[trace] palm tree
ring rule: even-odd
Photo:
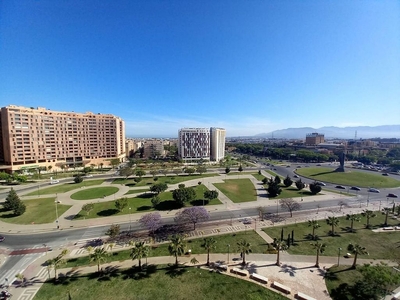
[[[346,220],[350,220],[351,221],[350,230],[352,233],[354,230],[353,231],[354,221],[358,222],[360,221],[360,217],[358,215],[354,214],[347,214],[346,219]]]
[[[93,252],[93,253],[90,254],[90,261],[95,261],[98,267],[98,273],[100,273],[100,266],[101,262],[105,262],[107,257],[109,254],[104,247],[100,247],[102,248],[95,248]]]
[[[364,217],[366,217],[367,221],[366,228],[370,228],[370,219],[376,217],[376,214],[371,210],[362,210],[364,211],[360,214]]]
[[[145,245],[145,243],[143,242],[136,242],[134,246],[131,250],[130,257],[131,255],[132,260],[133,260],[137,259],[139,263],[139,269],[142,270],[141,259],[144,258],[148,257],[150,250],[149,246]]]
[[[186,249],[186,241],[185,241],[183,236],[178,234],[175,234],[170,237],[171,242],[168,247],[169,253],[174,256],[175,256],[175,264],[177,267],[178,263],[178,256],[182,255],[185,253]]]
[[[324,252],[326,247],[326,244],[318,242],[314,242],[316,243],[311,243],[311,244],[316,251],[316,262],[315,267],[318,267],[319,269],[319,254]]]
[[[354,254],[354,260],[352,266],[352,268],[356,269],[356,264],[358,255],[369,255],[369,254],[366,249],[366,248],[361,246],[357,244],[349,244],[347,250],[353,254]]]
[[[239,253],[241,253],[242,260],[242,264],[245,265],[246,263],[245,259],[245,255],[250,253],[252,252],[251,248],[251,244],[244,240],[241,240],[241,241],[237,243]]]
[[[275,238],[274,237],[273,245],[274,247],[277,251],[277,258],[276,265],[279,266],[280,264],[280,251],[282,250],[286,250],[288,248],[286,242],[282,240]]]
[[[202,247],[207,251],[207,265],[209,265],[209,259],[210,251],[215,249],[216,240],[215,239],[211,237],[206,237],[208,238],[204,238],[203,243],[201,246]]]
[[[386,208],[388,207],[384,208],[383,207],[383,211],[385,214],[385,221],[384,225],[386,226],[388,225],[387,221],[388,223],[388,217],[389,213],[391,210],[391,208]]]
[[[332,217],[328,217],[326,220],[327,223],[330,227],[331,225],[331,235],[334,236],[335,234],[334,228],[338,226],[340,221],[339,220],[337,217],[333,216]]]
[[[56,282],[58,280],[57,275],[57,271],[61,265],[65,262],[63,258],[68,252],[67,248],[66,250],[65,248],[58,256],[52,259],[47,260],[46,263],[48,266],[54,269],[55,274],[54,278]]]
[[[312,239],[315,240],[315,230],[319,228],[320,226],[317,220],[309,220],[308,223],[308,227],[312,227]]]
[[[20,280],[21,284],[20,282],[20,286],[24,287],[25,285],[26,279],[24,275],[25,274],[19,273],[14,276],[19,280]]]

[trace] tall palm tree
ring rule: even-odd
[[[201,246],[202,247],[207,251],[207,265],[209,265],[209,259],[210,251],[215,249],[216,247],[216,240],[212,237],[206,237],[208,238],[204,238],[203,243]]]
[[[279,266],[280,264],[280,251],[282,250],[286,250],[288,248],[286,242],[282,240],[275,238],[274,237],[273,245],[277,252],[277,258],[276,265]]]
[[[89,255],[90,261],[95,261],[98,267],[98,273],[100,273],[100,266],[101,262],[105,262],[109,254],[104,247],[100,247],[102,248],[95,248],[93,252]]]
[[[318,242],[314,242],[316,243],[311,243],[311,244],[316,251],[316,262],[315,267],[318,267],[319,269],[319,254],[324,252],[326,247],[326,244]]]
[[[244,265],[246,264],[245,255],[250,253],[252,252],[251,248],[251,244],[244,240],[241,240],[241,241],[237,243],[238,248],[238,252],[241,253],[242,259],[242,264]]]
[[[185,241],[183,236],[178,234],[175,234],[170,237],[170,239],[171,241],[168,247],[169,253],[174,256],[175,256],[175,265],[178,265],[178,256],[180,256],[184,254],[186,250],[186,241]]]
[[[58,256],[52,259],[47,260],[46,263],[48,266],[49,267],[53,268],[55,273],[54,273],[55,275],[54,278],[56,282],[58,279],[57,275],[57,271],[61,265],[65,263],[64,258],[63,260],[64,256],[68,253],[68,249],[64,249]]]
[[[385,214],[385,221],[384,225],[387,226],[388,224],[388,216],[390,211],[391,213],[391,208],[389,208],[385,207],[384,209],[383,207],[383,211]]]
[[[360,214],[364,217],[366,217],[367,221],[366,226],[366,228],[370,228],[370,219],[376,217],[376,214],[371,210],[362,210],[364,211]]]
[[[143,242],[136,242],[134,246],[131,250],[130,257],[131,255],[132,260],[133,260],[137,259],[139,263],[139,269],[142,270],[141,259],[144,258],[148,257],[150,250],[149,246],[145,245],[145,243]]]
[[[331,235],[334,236],[335,234],[334,228],[338,226],[340,221],[339,220],[337,217],[333,216],[332,217],[328,217],[326,220],[327,223],[330,227],[331,225]]]
[[[350,230],[351,232],[355,231],[353,230],[354,222],[358,222],[360,221],[360,217],[358,215],[354,214],[347,214],[346,216],[346,220],[350,220],[351,221]]]
[[[366,249],[366,248],[361,246],[357,244],[349,244],[347,248],[347,250],[353,254],[354,254],[354,260],[352,266],[352,268],[356,269],[356,264],[358,255],[369,255],[369,254]]]
[[[308,227],[312,227],[312,239],[315,240],[315,230],[319,228],[320,226],[317,220],[309,220],[308,223]]]

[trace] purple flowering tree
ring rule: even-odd
[[[154,235],[154,233],[157,229],[161,227],[162,224],[161,215],[157,212],[153,213],[150,213],[142,216],[139,220],[140,225],[144,228],[150,231],[151,235]]]
[[[175,221],[179,224],[192,223],[194,226],[193,230],[197,229],[196,228],[196,224],[198,223],[207,221],[210,217],[208,212],[204,207],[198,206],[192,206],[194,207],[189,207],[184,209],[177,213],[175,217]]]

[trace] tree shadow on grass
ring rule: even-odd
[[[99,211],[97,214],[97,215],[102,217],[115,215],[116,214],[119,212],[117,209],[107,209],[105,210]]]
[[[166,267],[166,275],[170,276],[171,278],[175,278],[182,275],[183,274],[187,272],[186,267],[187,269],[187,267],[179,265],[171,264]]]
[[[152,274],[156,273],[158,270],[156,265],[150,264],[152,265],[142,265],[142,270],[141,268],[140,270],[138,266],[133,266],[132,268],[126,269],[121,272],[121,274],[126,281],[126,279],[130,279],[139,280],[149,278]]]
[[[198,200],[193,200],[189,203],[193,206],[200,206],[207,205],[209,202],[209,200],[203,199],[205,200],[201,199],[196,199]]]
[[[172,200],[165,200],[167,201],[160,202],[156,207],[156,209],[161,211],[170,210],[178,209],[182,207],[182,206],[177,203],[176,201]]]
[[[11,211],[10,213],[1,215],[0,218],[4,219],[8,219],[13,218],[18,216],[13,213]]]
[[[141,206],[137,208],[137,211],[146,211],[151,209],[152,207],[153,206],[145,205],[143,206]]]

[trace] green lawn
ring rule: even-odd
[[[176,268],[172,266],[160,265],[159,266],[151,265],[141,272],[136,269],[116,270],[108,276],[100,278],[95,274],[91,274],[84,276],[72,276],[66,279],[59,284],[55,285],[50,282],[45,282],[33,299],[36,300],[52,300],[67,299],[69,292],[72,299],[100,300],[118,299],[122,300],[135,299],[147,300],[160,299],[181,299],[202,300],[217,299],[221,300],[244,299],[254,300],[258,299],[283,300],[287,298],[257,284],[230,276],[217,273],[198,268],[186,266],[180,266]]]
[[[274,197],[268,198],[271,200],[289,198],[299,198],[304,197],[315,196],[308,190],[310,189],[305,189],[299,190],[294,186],[286,187],[281,185],[282,192],[276,197]],[[322,195],[322,193],[320,193],[316,195]],[[294,200],[298,200],[300,199],[296,199]]]
[[[116,184],[122,184],[128,186],[133,186],[137,187],[144,186],[150,186],[153,184],[158,183],[175,184],[191,180],[199,179],[200,182],[202,178],[209,177],[219,176],[219,175],[214,173],[212,174],[192,175],[166,176],[161,175],[157,177],[159,179],[155,182],[152,177],[143,177],[141,181],[137,184],[132,177],[127,179],[123,178],[118,178],[116,179],[111,183]]]
[[[149,191],[149,188],[145,189],[134,189],[130,190],[126,193],[124,194],[127,195],[140,193],[144,193]]]
[[[333,256],[337,256],[338,248],[346,249],[350,243],[359,244],[367,248],[370,256],[359,256],[363,258],[379,259],[389,259],[393,250],[397,248],[400,237],[400,232],[384,232],[376,233],[371,230],[365,229],[366,219],[362,217],[360,222],[354,222],[355,233],[351,233],[347,230],[350,226],[350,221],[346,220],[345,217],[341,217],[339,225],[335,230],[338,235],[333,237],[328,235],[331,227],[327,225],[325,220],[319,220],[320,228],[316,229],[316,233],[319,237],[320,241],[326,244],[326,252],[322,255]],[[273,238],[280,238],[281,234],[281,229],[284,228],[284,238],[294,229],[295,245],[290,247],[288,252],[292,254],[315,255],[315,250],[310,246],[311,240],[306,237],[312,232],[311,227],[308,227],[308,223],[300,223],[283,226],[278,226],[262,229]],[[370,219],[370,224],[377,228],[384,223],[384,215],[377,213],[377,217]],[[400,220],[394,220],[389,217],[388,222],[391,225],[398,225]]]
[[[116,187],[104,186],[102,187],[93,188],[85,189],[81,190],[71,195],[70,198],[76,200],[88,200],[100,198],[108,196],[114,194],[120,190]]]
[[[83,187],[86,187],[98,185],[102,184],[104,181],[104,179],[86,180],[80,183],[74,183],[72,178],[70,183],[50,185],[48,183],[38,186],[37,190],[27,194],[26,194],[22,196],[33,196],[48,195],[52,194],[69,192],[69,191]]]
[[[229,250],[230,253],[237,253],[237,243],[244,239],[249,242],[253,253],[266,253],[267,248],[266,243],[259,235],[252,230],[240,232],[233,234],[227,234],[212,236],[217,241],[215,250],[210,253],[210,259],[212,259],[212,253],[228,253],[228,245],[230,245]],[[200,246],[203,242],[203,238],[199,238],[195,239],[187,240],[187,249],[190,249],[193,256],[197,254],[204,254],[207,252]],[[67,260],[67,264],[62,267],[76,267],[90,265],[96,265],[92,262],[90,262],[88,256],[84,256]],[[164,243],[152,248],[149,257],[168,256],[170,255],[168,251],[168,243]],[[105,263],[113,261],[122,261],[130,259],[130,250],[121,250],[123,251],[114,252],[114,255],[108,256]]]
[[[152,206],[151,200],[154,194],[150,192],[146,192],[138,196],[130,198],[128,198],[128,208],[121,212],[118,212],[115,206],[115,202],[113,201],[102,202],[98,203],[94,203],[94,209],[90,212],[89,216],[82,210],[74,219],[95,218],[116,215],[123,215],[133,213],[148,211],[153,211],[155,210]],[[159,195],[161,202],[158,206],[156,210],[168,210],[181,208],[176,205],[176,204],[172,196],[172,192],[164,192]],[[200,185],[194,186],[196,193],[196,199],[191,202],[186,204],[187,206],[196,205],[203,205],[204,191],[208,190],[207,187],[202,184]],[[205,206],[212,205],[217,205],[222,203],[218,199],[214,199]],[[128,210],[130,206],[131,210]]]
[[[54,197],[50,198],[43,198],[28,200],[23,201],[26,206],[26,211],[23,215],[19,216],[14,216],[11,211],[0,210],[0,219],[5,222],[9,223],[18,224],[42,224],[55,222],[56,218],[56,209],[55,198]],[[57,209],[59,217],[65,212],[72,206],[69,205],[57,204]]]
[[[400,181],[394,179],[388,176],[383,176],[379,173],[373,174],[365,172],[361,172],[350,169],[346,169],[345,168],[346,172],[334,172],[334,168],[317,167],[319,168],[301,168],[296,171],[298,174],[315,180],[327,182],[343,185],[365,187],[383,188],[400,187]]]
[[[253,184],[250,179],[228,179],[223,181],[225,183],[214,183],[215,186],[223,193],[233,202],[238,203],[242,202],[257,201],[257,195]]]

